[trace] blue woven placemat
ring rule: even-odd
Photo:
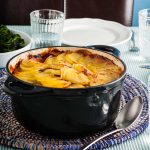
[[[32,132],[26,129],[18,123],[13,114],[11,105],[11,101],[10,97],[3,92],[2,87],[3,84],[6,78],[6,74],[5,69],[0,69],[0,144],[2,144],[13,147],[18,148],[38,150],[38,149],[42,150],[49,149],[56,149],[67,150],[72,149],[70,150],[75,150],[79,149],[82,145],[98,136],[103,134],[107,132],[107,131],[105,131],[86,136],[87,137],[80,138],[61,140],[63,139],[54,139],[43,136]],[[136,79],[130,75],[127,75],[123,87],[122,92],[120,109],[131,99],[135,96],[139,95],[143,98],[143,102],[144,106],[141,114],[136,124],[131,128],[124,131],[123,132],[114,134],[98,142],[94,145],[93,145],[91,149],[101,149],[113,146],[114,145],[119,144],[135,137],[142,133],[148,126],[148,90],[146,86],[140,81]],[[108,129],[109,131],[113,130],[113,126]]]

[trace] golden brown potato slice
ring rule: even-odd
[[[44,63],[45,64],[47,64],[49,68],[55,69],[59,69],[65,66],[71,66],[65,59],[65,53],[63,53],[55,57],[51,57],[51,56],[46,59]]]
[[[91,71],[86,67],[81,64],[73,64],[72,67],[76,70],[83,73],[88,76],[93,75],[93,72]]]
[[[83,57],[79,58],[78,63],[81,64],[87,68],[94,73],[97,73],[101,68],[105,67],[107,62],[105,64],[104,60],[102,63],[99,57],[98,59],[97,57],[95,58],[94,59],[89,56],[85,56],[87,57]]]
[[[98,64],[90,63],[85,66],[90,70],[95,73],[99,72],[99,71],[104,69],[106,65],[106,63],[102,63],[101,65],[100,63]]]
[[[55,57],[50,56],[47,58],[46,59],[44,62],[44,64],[48,64],[49,65],[53,64],[54,60],[55,62]]]
[[[64,88],[68,87],[71,83],[67,81],[62,80],[59,78],[54,77],[56,78],[54,78],[50,76],[44,76],[44,78],[39,77],[39,79],[37,76],[36,80],[37,78],[37,82],[38,82],[42,85],[48,87],[63,88]]]
[[[56,64],[62,68],[62,64],[64,66],[72,67],[70,66],[72,65],[65,60],[66,53],[61,53],[63,54],[58,55],[55,59],[53,64]],[[60,69],[60,68],[59,67],[59,69]]]
[[[72,84],[69,86],[67,87],[70,88],[82,88],[86,87],[81,84],[79,84],[75,83],[77,84]]]
[[[86,64],[91,63],[94,61],[88,56],[85,57],[81,57],[78,59],[78,63],[79,63],[85,66]]]
[[[69,81],[73,83],[76,83],[84,85],[88,85],[89,84],[89,80],[87,76],[82,73],[79,72],[72,68],[65,67],[61,69],[61,78],[65,80]]]
[[[55,59],[55,63],[65,63],[66,62],[65,59],[65,53],[61,53],[63,54],[59,54]]]
[[[54,76],[57,75],[55,76],[60,76],[61,74],[60,70],[50,69],[46,69],[44,72],[44,73],[49,74],[53,74]]]
[[[65,56],[65,60],[69,63],[71,64],[78,63],[78,60],[81,56],[82,58],[82,55],[78,53],[73,52],[71,53],[67,53]]]
[[[24,81],[30,82],[34,82],[36,79],[35,78],[35,74],[39,73],[38,72],[37,70],[32,70],[28,71],[30,70],[27,71],[17,72],[13,75],[16,77]]]
[[[21,70],[24,71],[37,70],[45,67],[46,66],[42,63],[38,62],[34,60],[28,59],[30,60],[23,60],[19,67],[20,67]]]

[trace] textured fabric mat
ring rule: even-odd
[[[0,71],[0,144],[2,144],[13,147],[27,149],[34,149],[32,150],[38,149],[42,150],[52,149],[75,150],[79,149],[81,145],[82,145],[88,141],[89,141],[100,135],[105,133],[108,132],[108,131],[101,132],[90,135],[87,136],[81,139],[79,136],[79,138],[62,140],[63,139],[52,139],[32,132],[26,129],[18,123],[13,114],[11,105],[11,101],[10,97],[3,92],[2,87],[4,80],[5,82],[6,76],[5,71],[4,69]],[[98,142],[94,145],[93,144],[92,149],[101,149],[113,146],[114,145],[119,144],[123,142],[133,138],[140,134],[147,128],[148,124],[148,91],[146,86],[140,81],[136,79],[130,75],[127,75],[123,87],[122,92],[120,110],[124,106],[126,102],[133,98],[135,96],[139,95],[143,98],[143,102],[144,106],[141,114],[136,124],[129,129],[125,131],[115,134],[112,135]],[[110,131],[111,130],[115,128],[113,126],[108,129]]]

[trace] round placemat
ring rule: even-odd
[[[80,137],[72,139],[54,139],[47,137],[41,135],[30,131],[26,129],[18,123],[13,114],[11,104],[11,98],[3,92],[2,87],[3,84],[6,78],[5,70],[1,70],[0,73],[0,128],[0,144],[2,144],[13,147],[18,148],[38,150],[54,149],[69,150],[69,149],[73,150],[77,150],[83,145],[87,142],[90,141],[98,136],[99,136],[108,132],[109,131],[114,129],[114,126],[110,127],[107,131],[100,132],[93,134],[80,138]],[[130,128],[122,132],[111,135],[108,137],[98,142],[92,146],[92,149],[101,149],[113,146],[114,145],[119,144],[135,137],[142,133],[147,127],[148,125],[148,90],[145,84],[131,76],[132,75],[127,75],[127,76],[124,82],[122,90],[121,101],[120,109],[122,109],[125,104],[135,96],[141,96],[143,100],[143,104],[144,104],[142,112],[136,124]]]

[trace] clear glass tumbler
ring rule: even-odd
[[[139,13],[139,41],[140,51],[140,55],[145,58],[146,61],[150,61],[150,9],[142,9],[144,10],[140,10]]]
[[[40,10],[36,10],[30,13],[31,30],[33,43],[33,47],[38,48],[42,47],[55,46],[60,46],[61,44],[61,36],[63,31],[64,17],[64,13],[60,11],[47,9],[42,9]]]

